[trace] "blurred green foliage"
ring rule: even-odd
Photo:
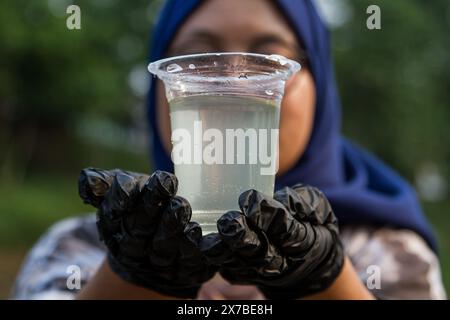
[[[0,2],[0,37],[1,41],[0,60],[0,146],[4,152],[0,161],[2,180],[8,177],[15,179],[43,170],[69,173],[85,164],[89,154],[79,152],[71,146],[81,138],[76,135],[81,123],[94,119],[104,119],[125,128],[133,125],[134,106],[142,103],[142,98],[134,95],[128,84],[130,72],[133,68],[145,69],[149,32],[159,1],[140,0],[119,2],[110,0],[88,1],[75,1],[81,8],[81,30],[68,30],[66,26],[66,7],[73,1],[57,0],[40,1],[8,0]]]
[[[43,1],[7,0],[0,3],[0,247],[29,246],[52,223],[64,217],[89,211],[77,197],[76,181],[79,170],[87,166],[128,168],[137,171],[150,171],[151,165],[147,152],[144,110],[145,69],[150,29],[161,1],[139,0],[130,1],[104,0],[89,1],[49,0]],[[438,188],[438,192],[423,199],[423,205],[438,233],[445,281],[450,289],[450,237],[447,230],[450,226],[450,202],[446,188],[450,175],[450,136],[448,128],[450,117],[450,36],[450,2],[446,0],[344,0],[349,20],[333,31],[333,52],[336,64],[336,73],[343,104],[343,130],[346,135],[375,153],[424,190]],[[73,2],[81,7],[81,30],[67,30],[65,8]],[[366,29],[366,9],[372,3],[381,7],[382,30]],[[135,85],[141,79],[141,89]]]
[[[450,2],[445,0],[430,1],[412,0],[380,1],[361,0],[352,2],[353,19],[334,32],[334,52],[338,82],[343,103],[343,127],[346,134],[361,144],[368,147],[411,180],[419,166],[424,163],[432,162],[439,166],[446,177],[450,177],[450,136],[448,128],[450,117],[449,103],[450,99]],[[378,4],[381,8],[382,30],[369,30],[364,27],[366,18],[365,10],[371,4]]]

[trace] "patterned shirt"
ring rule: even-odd
[[[353,264],[360,278],[370,291],[379,299],[445,299],[446,295],[442,283],[439,262],[434,252],[430,249],[422,238],[412,231],[389,228],[376,228],[364,226],[342,226],[341,231],[341,236],[346,252]],[[99,240],[94,215],[87,216],[65,219],[52,226],[40,239],[29,252],[18,275],[12,291],[11,298],[16,299],[73,299],[78,291],[95,273],[105,257],[106,248]],[[74,270],[78,271],[80,287],[75,285],[71,276],[75,275]]]

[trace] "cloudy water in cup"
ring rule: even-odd
[[[230,210],[239,210],[238,197],[244,190],[255,189],[272,197],[278,158],[278,132],[280,108],[280,100],[239,95],[193,95],[174,99],[170,103],[170,111],[172,131],[172,159],[175,165],[175,173],[179,181],[178,195],[184,197],[190,202],[193,212],[192,220],[201,224],[204,234],[216,231],[216,221],[221,215]]]

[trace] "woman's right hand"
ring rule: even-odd
[[[81,171],[79,179],[79,193],[84,202],[92,205],[97,208],[97,226],[101,239],[108,248],[108,260],[111,269],[124,280],[166,295],[184,298],[195,298],[202,283],[213,277],[218,268],[208,265],[199,248],[202,238],[202,228],[195,222],[191,222],[191,208],[187,200],[176,195],[178,184],[177,178],[172,174],[162,171],[157,171],[150,176],[121,170],[104,170],[88,168]]]
[[[339,238],[338,223],[331,206],[324,194],[316,188],[299,184],[292,187],[279,190],[271,197],[255,190],[249,190],[242,193],[239,198],[240,211],[235,210],[229,211],[220,217],[217,223],[219,233],[205,235],[214,250],[210,251],[208,247],[202,247],[203,252],[213,264],[218,265],[220,274],[232,284],[249,285],[257,285],[267,299],[295,299],[326,292],[342,273],[345,257],[343,246]]]

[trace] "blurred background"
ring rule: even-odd
[[[153,171],[148,152],[148,137],[145,120],[145,97],[150,77],[146,69],[149,32],[161,1],[153,0],[120,1],[116,0],[75,1],[65,0],[8,0],[0,2],[0,298],[6,298],[19,266],[27,250],[52,223],[66,217],[83,214],[92,210],[78,198],[77,179],[80,169],[87,166],[110,168],[118,167],[144,172]],[[400,172],[416,187],[423,206],[439,237],[441,262],[447,292],[450,288],[450,199],[449,195],[450,161],[450,54],[450,0],[316,0],[323,16],[332,30],[334,59],[343,105],[343,131],[350,138],[369,149]],[[381,9],[381,30],[367,30],[366,25],[366,7],[376,3]],[[66,26],[66,7],[76,3],[81,9],[81,30],[68,30]]]

